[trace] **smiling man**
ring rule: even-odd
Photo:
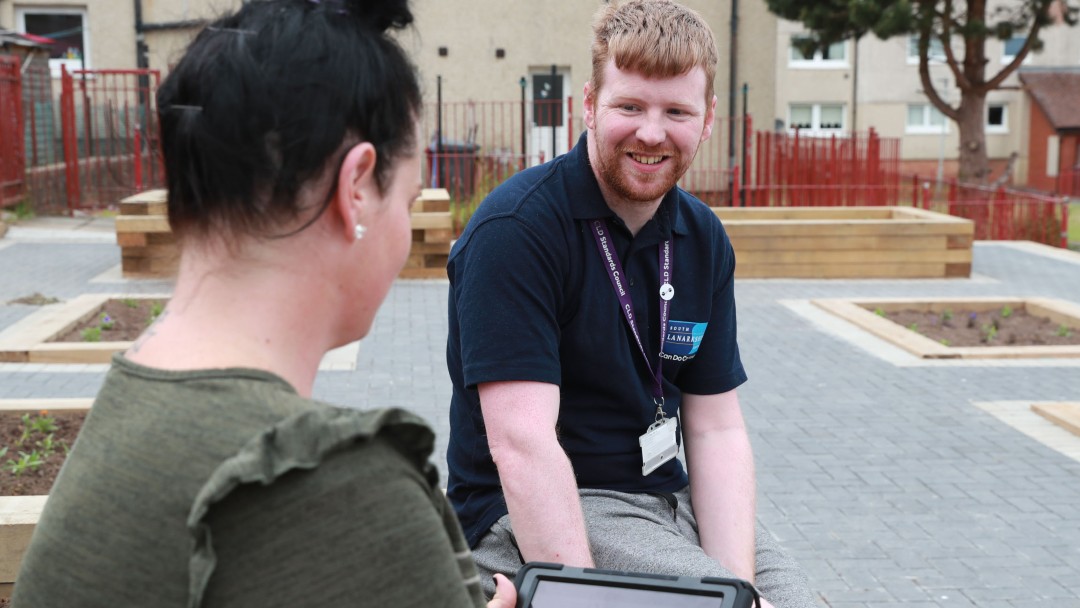
[[[448,491],[482,572],[512,575],[526,560],[674,575],[738,577],[754,582],[769,602],[782,608],[815,606],[802,571],[756,523],[754,458],[735,389],[746,380],[737,345],[733,250],[720,223],[707,206],[675,185],[712,131],[716,102],[712,85],[718,58],[713,34],[697,13],[667,0],[636,0],[605,3],[595,19],[592,76],[584,91],[586,132],[569,154],[516,175],[494,191],[480,207],[450,255],[448,367],[453,384]],[[675,458],[681,445],[687,465]]]

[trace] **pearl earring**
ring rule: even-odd
[[[367,228],[359,224],[357,224],[354,229],[355,238],[358,241],[362,239]]]

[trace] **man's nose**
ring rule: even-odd
[[[666,138],[666,134],[663,125],[663,117],[650,112],[644,115],[641,123],[638,128],[636,135],[639,141],[648,146],[656,146],[662,144]]]

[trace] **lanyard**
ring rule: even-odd
[[[608,235],[610,231],[605,219],[590,220],[590,226],[599,252],[625,318],[654,381],[652,390],[654,401],[657,406],[657,421],[664,417],[663,409],[664,399],[662,381],[662,358],[658,356],[656,369],[653,368],[635,322],[632,299],[623,284],[624,272],[621,263]],[[660,297],[660,350],[662,353],[665,342],[669,315],[670,300],[674,296],[671,281],[673,266],[673,258],[670,238],[658,246],[659,265],[661,282]]]

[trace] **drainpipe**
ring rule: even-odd
[[[734,206],[734,194],[731,190],[734,182],[734,168],[736,161],[736,135],[737,75],[738,23],[738,0],[731,0],[729,59],[729,84],[728,88],[729,104],[729,144],[728,148],[729,156],[729,180],[728,185],[731,195],[730,204]]]
[[[147,23],[143,21],[143,13],[142,0],[134,0],[136,43],[136,62],[139,69],[149,69],[148,46],[145,42],[145,33],[151,31],[163,31],[195,28],[204,25],[206,21],[201,19],[173,21],[169,22]]]

